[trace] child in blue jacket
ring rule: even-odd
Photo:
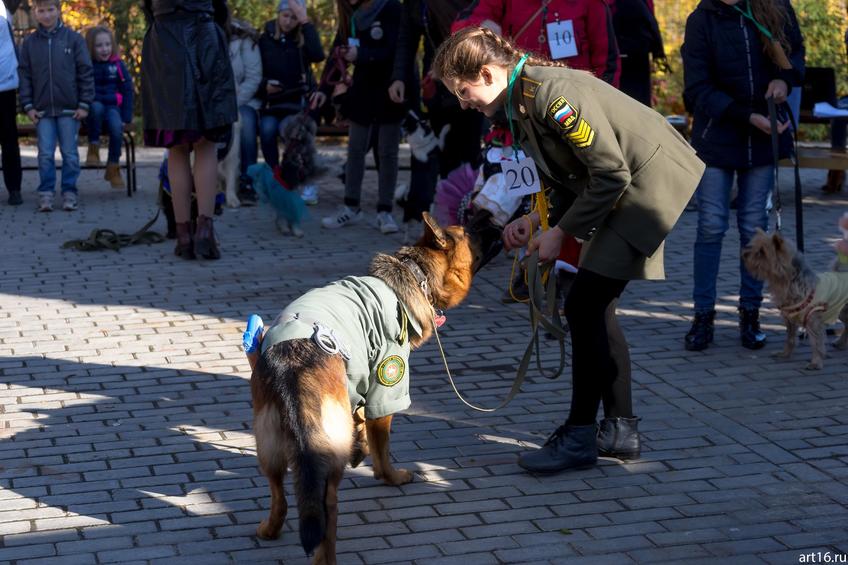
[[[120,171],[119,163],[124,125],[132,123],[133,109],[133,83],[127,68],[118,55],[118,48],[111,29],[101,26],[90,28],[86,35],[86,41],[93,65],[95,94],[87,121],[89,145],[86,161],[87,166],[100,166],[99,146],[102,126],[105,121],[109,142],[107,162],[104,178],[111,183],[112,188],[121,189],[125,187]]]

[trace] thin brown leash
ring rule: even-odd
[[[514,381],[508,394],[500,404],[493,408],[486,408],[472,404],[460,393],[452,376],[434,318],[433,329],[446,372],[452,388],[460,401],[473,410],[484,412],[493,412],[502,408],[509,404],[519,391],[525,379],[535,349],[536,355],[537,367],[542,375],[549,379],[554,379],[560,376],[565,366],[565,331],[562,325],[556,305],[556,277],[549,273],[547,288],[543,291],[541,271],[539,267],[538,250],[529,256],[527,270],[528,278],[531,331],[531,338],[519,364]],[[539,333],[540,326],[552,334],[559,341],[560,357],[559,367],[554,374],[546,374],[541,364]],[[547,318],[538,306],[546,298]]]

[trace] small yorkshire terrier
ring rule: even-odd
[[[838,318],[843,324],[843,331],[833,347],[842,350],[848,346],[848,264],[843,259],[841,250],[844,245],[836,244],[840,256],[835,265],[833,271],[816,274],[807,265],[802,254],[797,251],[792,243],[786,240],[777,232],[770,235],[759,229],[742,253],[742,258],[747,269],[755,277],[768,283],[773,299],[780,311],[787,328],[787,334],[784,349],[776,357],[790,358],[795,346],[798,326],[805,328],[811,345],[812,359],[805,369],[812,370],[821,369],[826,356],[825,327]],[[848,214],[840,222],[840,229],[848,230]]]

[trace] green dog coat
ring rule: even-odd
[[[412,403],[409,394],[408,360],[410,352],[409,330],[420,336],[422,329],[386,283],[373,276],[356,277],[350,276],[323,287],[311,290],[285,308],[265,334],[261,348],[263,353],[274,344],[295,339],[311,339],[330,354],[338,353],[345,359],[349,399],[352,411],[364,405],[366,418],[373,419],[383,417],[407,408]]]

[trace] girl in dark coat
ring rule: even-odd
[[[124,183],[120,174],[119,161],[123,139],[123,125],[132,123],[134,90],[131,77],[126,66],[118,55],[118,47],[111,29],[97,25],[86,33],[86,41],[92,58],[95,90],[95,96],[87,122],[89,141],[86,165],[100,167],[99,147],[102,124],[106,123],[109,141],[107,163],[104,178],[115,188],[125,188]]]
[[[768,228],[767,200],[774,187],[773,160],[767,102],[769,96],[782,106],[791,87],[801,86],[804,67],[804,46],[797,20],[788,0],[703,0],[688,19],[682,51],[685,83],[684,99],[694,118],[691,143],[708,166],[697,190],[698,224],[694,253],[694,322],[684,341],[687,350],[704,350],[713,340],[717,278],[721,256],[722,240],[729,226],[730,194],[735,179],[738,185],[737,218],[741,247],[745,247],[757,228]],[[762,299],[763,282],[755,280],[740,261],[739,320],[741,343],[745,348],[758,349],[765,345],[765,335],[759,330],[759,309]],[[780,117],[781,159],[791,151],[787,117]]]
[[[401,134],[400,124],[405,112],[405,106],[390,100],[388,91],[392,80],[393,63],[399,28],[402,8],[399,0],[338,0],[339,16],[339,28],[333,45],[344,49],[344,58],[355,65],[351,88],[335,99],[341,106],[341,113],[350,123],[344,202],[337,215],[324,218],[321,224],[327,228],[337,228],[358,222],[362,217],[360,198],[365,161],[372,130],[377,129],[377,151],[379,159],[379,190],[376,225],[382,233],[393,233],[399,229],[391,214],[393,197],[398,169],[398,153]]]
[[[263,75],[257,94],[264,101],[260,112],[260,137],[263,155],[267,164],[273,168],[279,164],[278,142],[280,122],[286,117],[297,113],[306,108],[308,94],[316,88],[310,65],[324,60],[324,53],[317,30],[309,20],[303,0],[281,0],[278,5],[278,17],[266,23],[259,41],[259,48],[262,61]],[[321,102],[324,95],[313,92],[310,101],[314,104]]]
[[[144,10],[150,24],[145,36],[142,51],[142,86],[141,91],[146,145],[169,148],[169,176],[172,192],[177,234],[176,255],[189,259],[199,256],[216,260],[220,255],[212,224],[217,186],[217,166],[216,143],[226,140],[237,117],[236,94],[225,33],[228,17],[227,0],[144,0]],[[193,184],[197,194],[198,216],[194,234],[190,227],[190,208],[192,184],[192,171],[189,159],[191,151],[195,152]]]

